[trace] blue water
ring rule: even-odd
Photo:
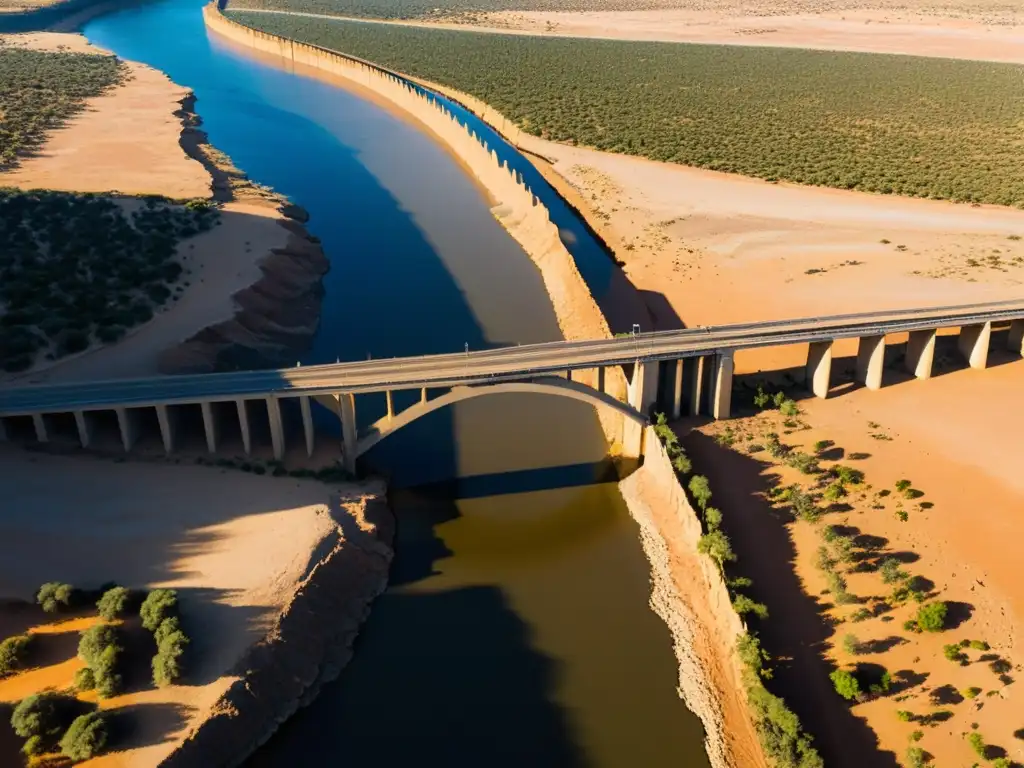
[[[676,666],[668,630],[648,608],[649,568],[614,479],[601,474],[607,448],[592,409],[583,403],[548,396],[503,395],[469,401],[419,420],[370,451],[366,468],[389,475],[398,530],[389,590],[377,600],[344,675],[294,718],[249,763],[254,768],[301,765],[392,766],[706,766],[700,724],[676,696]],[[401,118],[325,81],[285,71],[208,36],[199,11],[204,0],[162,0],[95,19],[83,28],[87,38],[123,57],[151,65],[197,93],[196,107],[211,142],[257,182],[268,185],[310,211],[309,231],[320,238],[332,268],[324,280],[323,320],[304,363],[449,351],[560,338],[557,322],[536,267],[494,219],[480,193],[446,152]],[[507,147],[501,150],[551,208],[589,282],[598,290],[610,280],[612,266],[583,227],[523,158]],[[383,404],[361,396],[356,402],[363,424],[382,412]],[[473,119],[495,147],[504,144]]]

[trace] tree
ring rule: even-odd
[[[10,721],[12,729],[19,737],[30,740],[35,737],[32,748],[47,751],[56,746],[58,738],[81,705],[75,698],[52,691],[47,691],[31,695],[20,701],[13,710]]]
[[[118,644],[118,634],[116,628],[109,624],[97,624],[82,632],[78,647],[78,654],[89,667],[94,667],[105,649]]]
[[[889,557],[882,560],[880,567],[880,573],[885,584],[894,584],[905,580],[909,577],[908,573],[900,568],[900,561],[891,557]]]
[[[707,507],[704,512],[705,523],[709,531],[717,530],[720,526],[723,518],[721,511],[713,507]]]
[[[161,625],[158,652],[153,659],[152,664],[154,684],[160,687],[165,687],[175,682],[181,677],[182,671],[181,658],[189,641],[183,632],[179,629],[170,628],[162,633],[163,625]],[[171,620],[166,620],[164,624],[170,624]]]
[[[55,613],[70,606],[74,596],[74,588],[68,584],[57,582],[50,582],[42,585],[37,594],[36,600],[46,613]]]
[[[918,628],[923,631],[930,632],[938,632],[944,629],[949,606],[941,600],[936,602],[922,605],[918,610],[915,620]]]
[[[763,604],[755,601],[743,594],[738,594],[732,599],[732,604],[734,609],[738,615],[742,616],[748,613],[752,613],[760,619],[767,619],[769,614],[767,607]]]
[[[702,511],[706,508],[712,496],[710,485],[706,477],[700,475],[696,475],[690,478],[688,486],[690,492],[698,506]]]
[[[100,753],[105,746],[108,738],[107,724],[102,714],[94,711],[78,717],[73,721],[59,743],[62,755],[76,761],[82,761],[90,759]]]
[[[20,635],[7,638],[0,643],[0,678],[12,673],[18,669],[23,664],[32,640],[31,635]]]
[[[74,686],[77,691],[83,692],[93,690],[97,687],[93,670],[88,667],[84,667],[76,671],[74,678]]]
[[[829,674],[837,693],[845,699],[851,701],[857,699],[861,694],[860,686],[856,677],[850,672],[846,670],[838,669]]]
[[[733,562],[737,559],[735,554],[731,548],[731,543],[727,536],[720,530],[715,529],[704,535],[702,535],[698,542],[698,551],[709,556],[716,561],[720,568],[727,562]]]
[[[106,620],[110,621],[115,619],[122,615],[126,608],[130,597],[130,593],[128,589],[124,587],[117,586],[106,591],[101,597],[97,603],[97,608],[100,616]]]
[[[108,698],[117,694],[122,689],[122,676],[117,672],[121,647],[115,644],[106,647],[99,656],[92,667],[93,671],[96,691],[101,698]]]
[[[861,643],[855,635],[851,634],[847,634],[844,638],[843,643],[845,651],[853,656],[861,652]]]
[[[174,615],[177,610],[177,598],[175,590],[167,589],[154,589],[147,595],[140,608],[140,615],[144,628],[152,632],[156,630],[164,619]]]

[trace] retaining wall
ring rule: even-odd
[[[609,326],[570,254],[563,244],[546,208],[524,183],[521,176],[498,157],[482,138],[463,125],[440,103],[430,98],[406,79],[366,61],[249,28],[226,17],[214,2],[204,8],[204,20],[210,29],[242,45],[344,78],[370,90],[418,120],[439,138],[464,164],[497,203],[491,211],[537,265],[553,305],[562,334],[567,341],[611,337]],[[473,98],[460,93],[459,101],[505,135],[518,135],[519,129],[494,110]],[[625,400],[627,389],[624,373],[617,367],[606,371],[606,392]],[[622,421],[620,416],[599,413],[607,436],[614,442],[621,441]],[[596,373],[587,371],[573,377],[596,387]]]
[[[708,659],[702,658],[696,649],[703,644],[705,652],[717,655],[718,668],[726,670],[734,682],[742,677],[735,651],[736,638],[746,630],[745,624],[733,608],[729,592],[722,574],[712,559],[697,552],[697,545],[703,532],[701,521],[681,486],[670,459],[652,427],[646,427],[644,465],[619,484],[630,514],[640,526],[642,543],[651,566],[652,580],[651,606],[671,630],[679,669],[679,692],[686,704],[701,720],[705,729],[705,748],[714,768],[734,768],[737,755],[730,755],[721,697],[727,694],[720,689],[731,681],[714,680],[708,670]],[[671,561],[682,557],[695,564],[701,583],[686,585],[687,593],[683,595],[672,572]],[[666,533],[661,530],[655,510],[666,512],[679,522],[682,533],[682,551],[668,545]],[[702,631],[711,642],[698,643],[697,633]],[[705,604],[698,607],[693,604],[698,601]]]

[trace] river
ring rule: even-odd
[[[310,707],[297,713],[248,763],[252,767],[305,765],[588,766],[707,766],[700,723],[676,696],[677,671],[669,631],[648,606],[650,572],[633,523],[609,471],[604,440],[589,405],[543,395],[503,395],[470,401],[422,420],[385,441],[367,456],[366,468],[389,476],[398,534],[389,590],[376,601],[349,668]],[[305,363],[448,351],[560,338],[557,322],[537,269],[491,215],[480,192],[446,151],[405,119],[324,79],[286,71],[210,37],[202,24],[200,0],[162,0],[93,19],[82,30],[91,41],[125,58],[147,63],[197,93],[196,107],[211,141],[257,182],[273,187],[310,211],[309,231],[321,238],[332,267],[325,281],[322,325]],[[610,269],[584,228],[557,201],[555,222],[571,233],[581,270],[598,292]],[[360,402],[360,421],[373,419],[383,404]]]

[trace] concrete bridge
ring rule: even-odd
[[[426,414],[467,399],[502,393],[539,393],[582,401],[621,417],[623,453],[628,456],[642,456],[643,427],[656,406],[674,415],[703,413],[719,419],[730,416],[734,353],[743,349],[808,344],[806,378],[809,390],[825,398],[830,387],[833,343],[840,339],[859,338],[856,379],[869,389],[881,388],[886,335],[909,333],[904,362],[909,372],[923,380],[932,374],[937,331],[958,328],[958,349],[972,368],[986,368],[993,326],[1007,328],[1007,343],[1016,354],[1024,354],[1024,300],[904,311],[853,314],[638,334],[623,338],[535,344],[474,352],[375,360],[284,369],[21,387],[0,389],[0,440],[18,420],[30,420],[35,439],[45,444],[50,438],[50,421],[72,414],[81,446],[92,444],[92,421],[98,412],[114,412],[124,450],[131,450],[138,436],[140,413],[154,410],[165,451],[174,452],[177,442],[177,412],[185,406],[200,407],[208,451],[216,452],[221,428],[213,407],[237,414],[244,451],[252,451],[251,408],[265,409],[275,458],[282,458],[286,449],[282,401],[297,401],[307,453],[311,456],[316,438],[312,414],[313,399],[339,417],[345,467],[354,472],[357,458],[389,435]],[[356,397],[370,393],[384,393],[388,413],[359,434],[356,419]],[[632,366],[632,378],[623,392],[608,385],[607,370],[623,365]],[[410,390],[419,394],[413,405],[396,412],[394,393]]]

